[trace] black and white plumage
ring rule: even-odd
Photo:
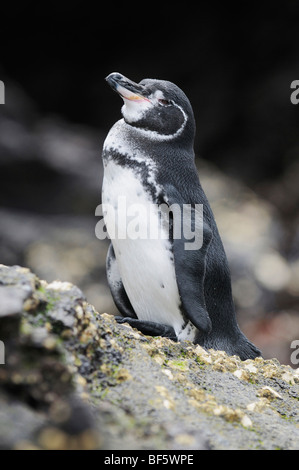
[[[105,222],[111,242],[107,257],[107,273],[110,289],[116,305],[123,317],[118,317],[119,322],[126,321],[146,334],[166,336],[175,340],[190,340],[205,347],[224,350],[229,354],[237,354],[243,359],[256,357],[261,353],[242,333],[237,324],[232,296],[230,275],[226,256],[209,203],[200,184],[194,160],[193,146],[195,131],[195,121],[191,105],[187,97],[176,85],[167,81],[146,79],[137,84],[118,73],[112,73],[107,78],[108,83],[125,100],[122,109],[123,118],[112,127],[105,141],[103,151],[104,175],[102,194],[103,205],[114,209],[113,215],[109,209],[104,213]],[[186,250],[186,238],[172,236],[166,229],[163,237],[138,238],[113,236],[117,214],[121,215],[120,196],[126,203],[126,208],[140,203],[150,215],[151,225],[161,226],[161,215],[156,206],[163,204],[190,207],[192,221],[196,221],[196,204],[203,204],[203,242],[200,249]],[[174,216],[172,230],[178,222]]]

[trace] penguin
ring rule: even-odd
[[[184,92],[172,82],[154,79],[145,79],[136,83],[115,71],[106,77],[108,84],[123,98],[122,118],[113,125],[105,139],[102,153],[104,172],[102,191],[102,200],[104,220],[111,243],[108,250],[106,264],[107,278],[113,299],[121,315],[116,318],[119,323],[126,322],[146,335],[167,337],[175,341],[189,340],[207,349],[225,350],[229,355],[237,355],[243,360],[255,358],[261,354],[257,347],[248,340],[238,327],[232,294],[230,272],[225,252],[210,205],[199,180],[194,154],[195,120],[191,104]],[[126,216],[137,207],[143,208],[133,226],[140,235],[136,237],[136,230],[126,231],[134,221]],[[184,229],[185,218],[192,229],[194,247]],[[149,228],[160,236],[149,236]],[[195,244],[197,234],[200,242]],[[142,231],[148,236],[140,236]],[[170,208],[169,214],[165,208]]]

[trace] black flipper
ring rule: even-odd
[[[173,252],[176,276],[182,307],[182,311],[186,318],[190,320],[198,329],[204,333],[210,333],[212,325],[205,303],[204,286],[207,254],[212,237],[212,232],[208,225],[204,222],[199,208],[194,205],[189,205],[184,203],[180,194],[173,186],[168,185],[165,187],[166,199],[166,203],[171,209],[174,208],[173,215]],[[189,231],[195,232],[196,236],[193,242],[187,237]],[[180,234],[180,226],[182,230]]]
[[[112,296],[117,308],[124,317],[129,317],[137,320],[137,316],[134,310],[128,297],[122,282],[117,263],[113,247],[111,242],[108,251],[106,261],[107,280],[111,291]]]

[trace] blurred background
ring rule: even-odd
[[[107,131],[120,116],[121,99],[107,87],[104,77],[115,70],[137,82],[146,77],[172,80],[185,91],[193,106],[197,124],[195,148],[200,179],[212,205],[230,263],[238,320],[243,331],[262,351],[265,358],[277,357],[281,363],[290,364],[291,342],[299,337],[299,108],[291,103],[291,82],[299,79],[299,10],[296,1],[277,2],[266,10],[246,4],[241,11],[229,16],[225,5],[199,3],[185,4],[116,4],[95,10],[86,3],[73,1],[71,6],[27,2],[23,6],[9,5],[2,9],[0,40],[0,78],[5,84],[5,105],[0,105],[0,262],[9,265],[17,264],[29,267],[41,278],[51,281],[57,278],[77,284],[99,312],[116,313],[106,281],[105,258],[108,244],[95,238],[96,208],[100,202],[102,174],[101,149]]]

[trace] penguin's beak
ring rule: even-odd
[[[113,90],[114,90],[125,100],[137,102],[140,101],[151,101],[144,96],[144,87],[132,81],[121,74],[116,72],[113,72],[106,77],[106,80]]]

